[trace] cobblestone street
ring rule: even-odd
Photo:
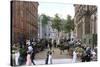
[[[68,51],[66,49],[64,52],[63,51],[61,55],[60,52],[59,48],[53,48],[52,51],[54,51],[52,55],[53,60],[52,58],[53,64],[61,64],[72,63],[72,57],[68,55]],[[34,62],[37,64],[35,65],[44,65],[45,63],[46,58],[46,54],[48,50],[49,49],[45,49],[45,50],[36,54]],[[78,59],[77,62],[80,62]]]
[[[53,59],[62,59],[67,58],[71,58],[68,54],[67,50],[66,49],[63,53],[62,51],[62,54],[60,54],[60,50],[57,48],[53,48],[52,51],[54,51],[52,55]],[[36,54],[35,58],[36,60],[39,59],[46,59],[46,57],[48,49],[45,49],[45,50]]]

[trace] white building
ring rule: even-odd
[[[52,40],[57,39],[58,32],[57,31],[57,30],[52,28],[52,21],[48,21],[47,27],[46,31],[47,29],[47,36],[45,37],[49,38],[54,39]],[[52,19],[51,17],[50,19]]]
[[[52,18],[51,17],[49,22],[48,20],[48,24],[44,25],[42,24],[42,20],[43,16],[41,16],[39,17],[38,28],[38,38],[50,38],[54,40],[54,39],[58,39],[57,38],[58,33],[57,30],[52,28],[52,20],[51,22]]]

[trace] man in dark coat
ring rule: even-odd
[[[91,48],[90,47],[86,50],[86,54],[85,58],[87,62],[90,62],[91,60],[91,55],[92,57],[91,52]]]

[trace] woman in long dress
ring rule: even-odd
[[[77,59],[77,55],[76,51],[73,51],[73,56],[72,63],[76,63]]]
[[[16,65],[19,65],[18,58],[19,60],[20,54],[18,50],[15,54],[15,57]]]
[[[30,44],[30,41],[28,45],[30,45],[28,47],[27,56],[26,66],[27,65],[29,66],[32,65],[31,57],[33,49],[31,45]]]
[[[27,54],[27,58],[26,65],[30,66],[28,65],[32,65],[31,56],[31,54],[29,53]]]
[[[50,52],[48,60],[48,64],[52,64],[52,52]]]
[[[45,64],[52,64],[52,52],[48,51],[46,60]]]

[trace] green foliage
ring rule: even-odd
[[[74,19],[72,19],[71,22],[71,28],[73,31],[75,26],[74,25]]]
[[[78,54],[78,57],[82,56],[83,52],[84,54],[84,49],[80,47],[76,47],[75,49]]]
[[[76,52],[83,53],[84,51],[82,48],[78,47],[75,48]]]
[[[96,46],[97,46],[97,34],[93,34],[93,45]]]
[[[19,51],[21,56],[24,56],[26,51],[25,48],[20,48],[20,50]]]
[[[58,45],[58,46],[60,50],[64,50],[64,45],[62,44],[60,45]]]
[[[48,24],[49,18],[49,17],[44,14],[40,15],[42,16],[42,24],[44,25]]]
[[[71,30],[74,30],[74,19],[71,19],[71,16],[69,14],[67,17],[67,21],[66,19],[65,22],[64,29],[65,33],[70,33]]]
[[[63,44],[60,44],[56,46],[61,50],[64,50],[69,49],[69,46],[67,46]]]
[[[61,31],[61,27],[62,23],[61,25],[61,20],[59,16],[58,15],[57,13],[52,21],[53,23],[52,24],[52,28],[54,28],[58,30],[59,31]]]
[[[63,29],[65,33],[69,33],[69,39],[71,35],[71,33],[70,35],[71,31],[75,30],[74,29],[74,19],[71,19],[71,16],[69,14],[67,17],[67,20],[64,21],[64,28]]]

